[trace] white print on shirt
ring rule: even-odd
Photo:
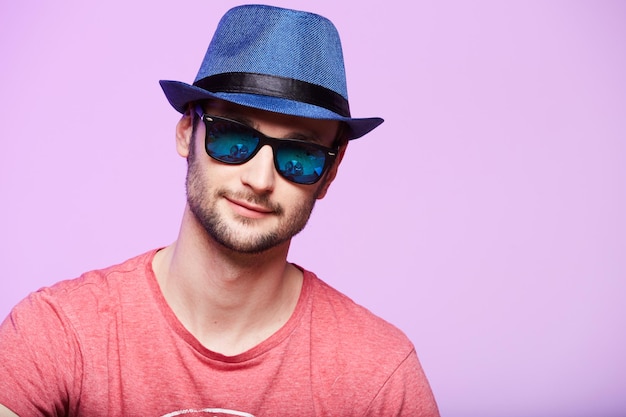
[[[176,411],[166,414],[160,417],[172,417],[184,415],[195,416],[210,414],[210,417],[223,417],[230,416],[251,417],[255,417],[254,415],[244,412],[237,411],[218,408],[207,408],[203,409],[196,410],[190,409]]]

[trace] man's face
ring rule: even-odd
[[[334,176],[341,157],[337,158],[334,166],[314,185],[299,185],[286,180],[277,173],[274,166],[272,149],[268,146],[262,147],[252,159],[241,165],[230,165],[216,161],[209,157],[204,150],[205,125],[199,120],[196,125],[195,136],[190,142],[188,155],[187,192],[188,205],[192,213],[210,237],[228,249],[242,253],[259,253],[287,242],[305,227],[316,200],[323,197]],[[222,101],[209,103],[205,107],[205,113],[239,121],[250,126],[270,137],[308,140],[331,148],[337,135],[338,122],[315,120],[277,114],[234,105]]]

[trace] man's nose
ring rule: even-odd
[[[258,193],[264,193],[272,191],[274,189],[277,173],[274,166],[273,149],[268,145],[264,145],[253,158],[241,166],[243,170],[241,177],[242,183],[252,188]]]

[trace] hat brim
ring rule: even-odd
[[[354,139],[359,138],[371,131],[384,122],[380,117],[362,118],[351,118],[342,116],[322,107],[287,99],[254,94],[237,93],[212,92],[180,81],[160,80],[160,84],[170,104],[180,113],[185,113],[188,103],[215,98],[231,102],[240,105],[253,108],[284,114],[315,119],[334,120],[344,122],[349,128],[348,139]]]

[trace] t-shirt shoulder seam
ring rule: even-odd
[[[366,414],[368,413],[375,401],[386,386],[392,378],[401,368],[408,360],[412,355],[416,353],[415,347],[412,347],[402,360],[398,362],[397,366],[391,371],[385,380],[380,386],[378,390],[375,395],[373,395],[371,400],[366,409]]]

